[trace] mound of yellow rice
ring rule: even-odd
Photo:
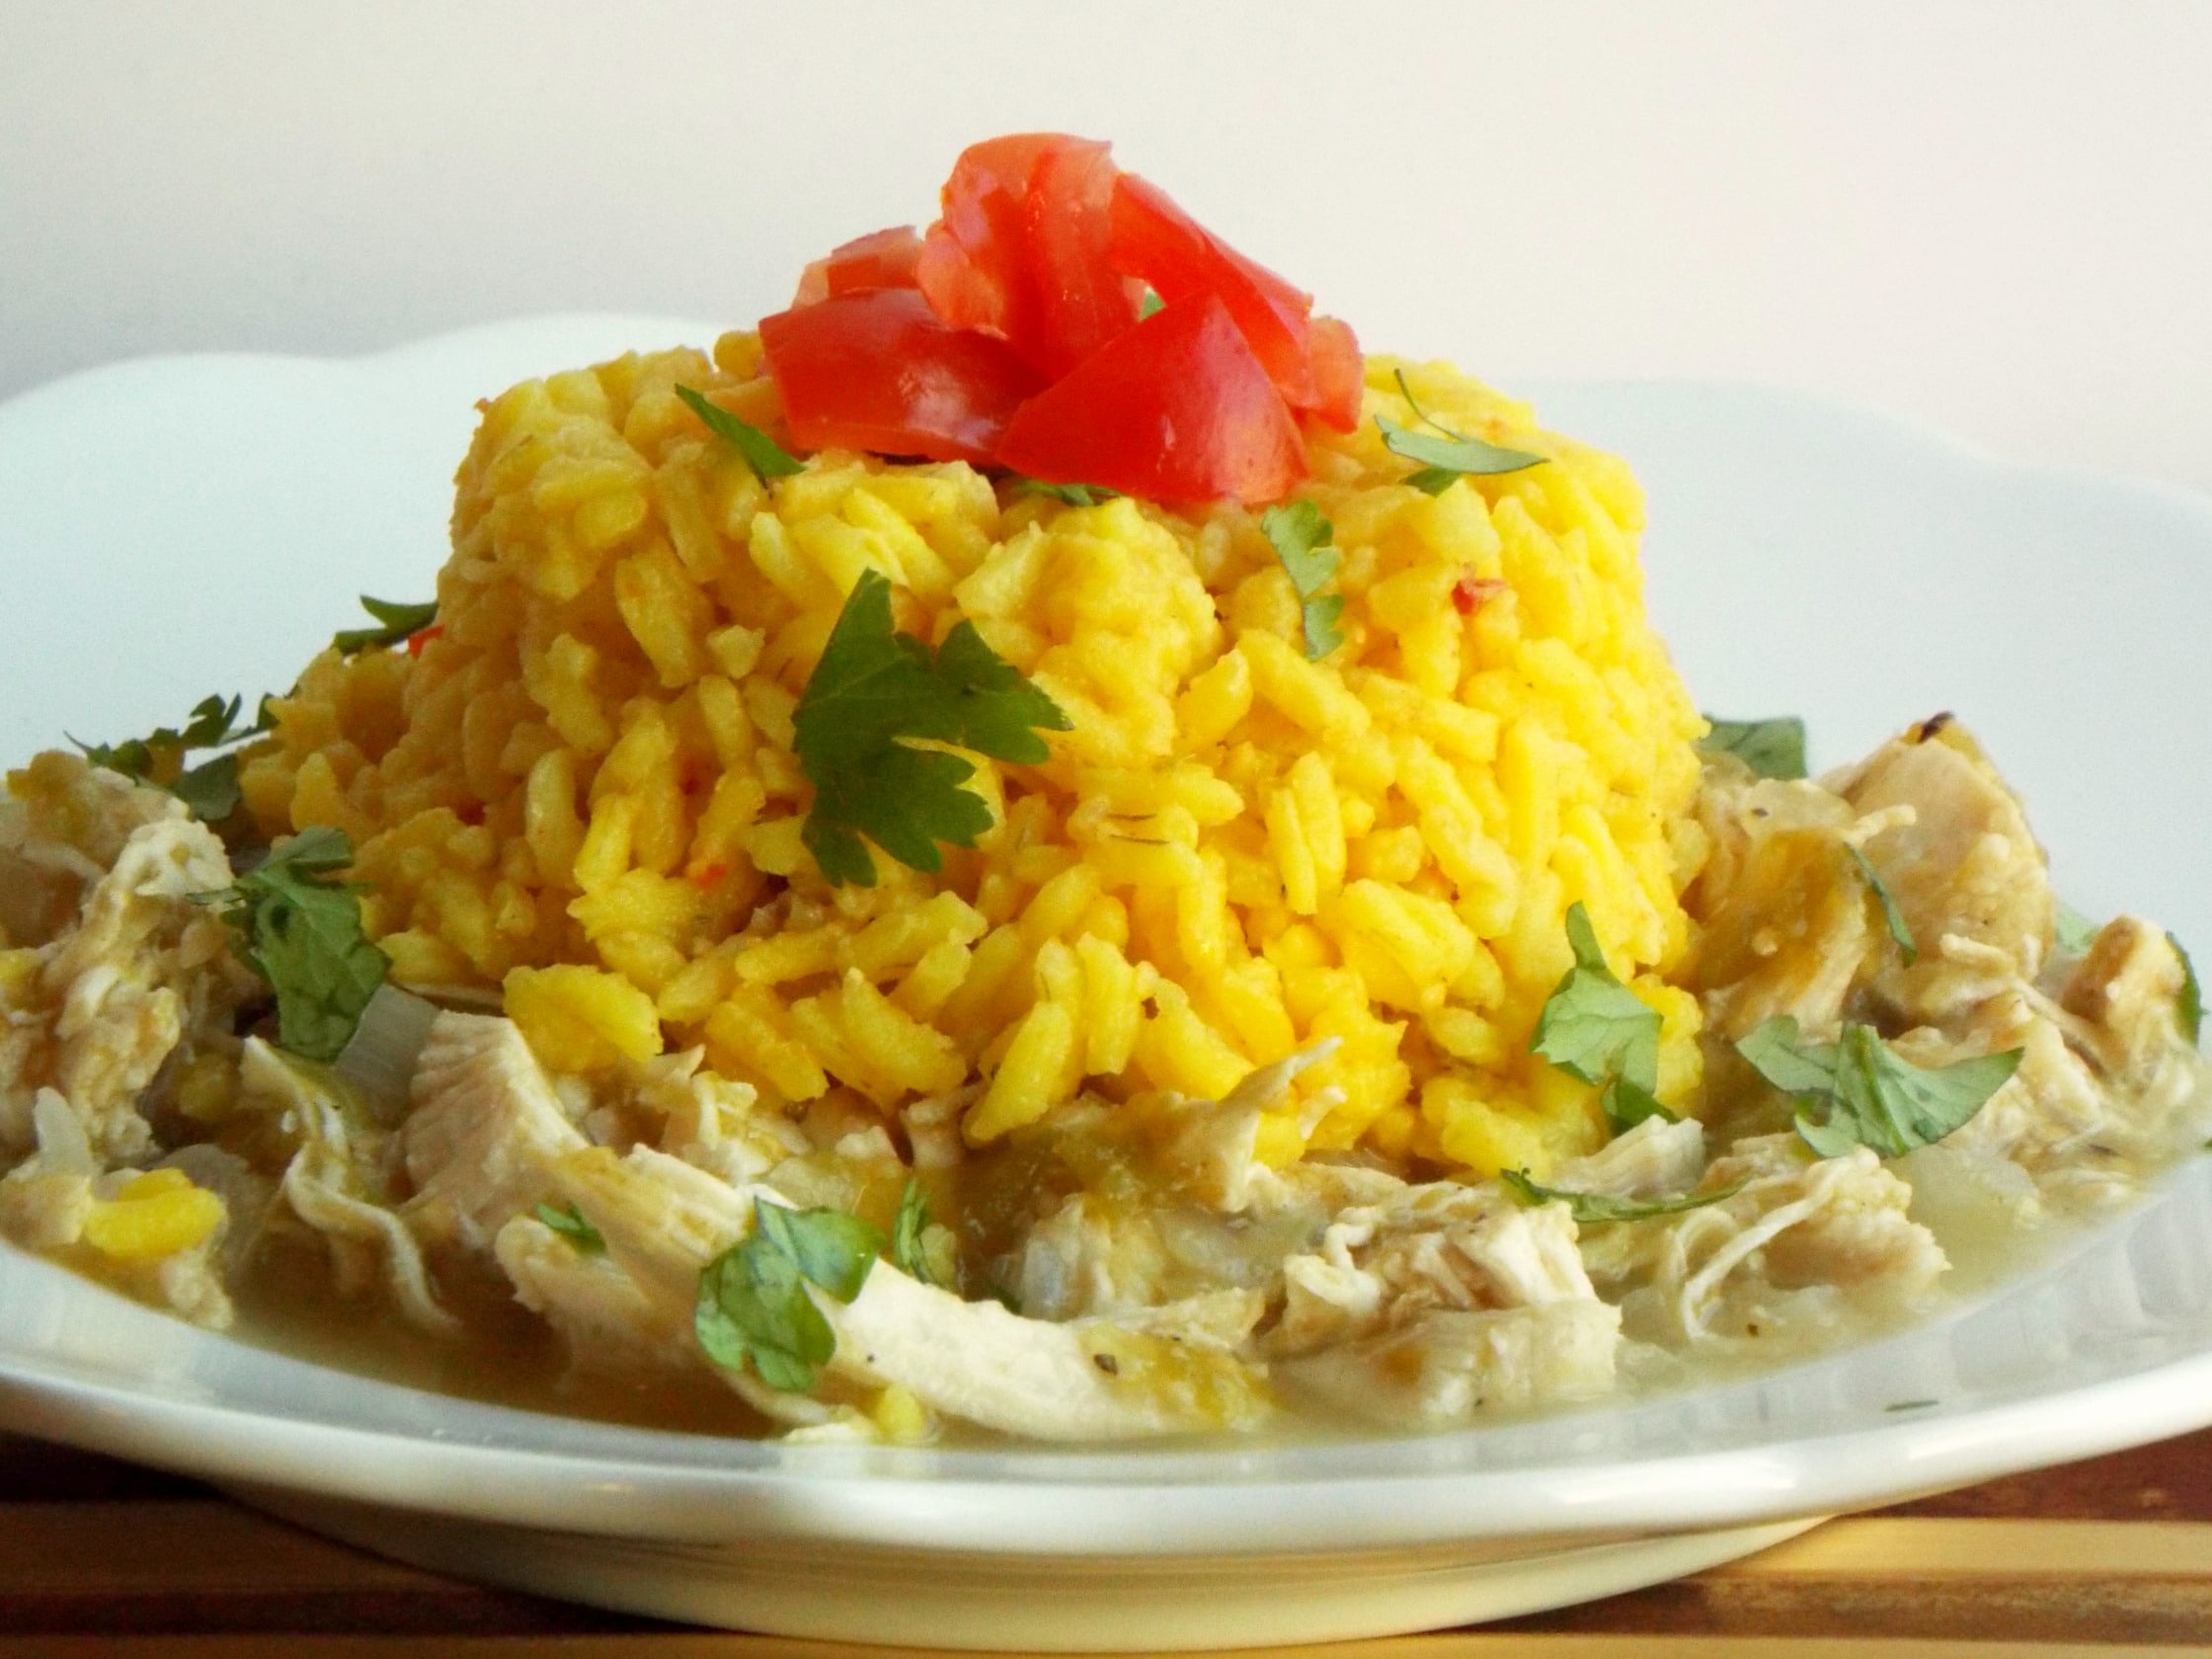
[[[683,384],[772,432],[780,414],[752,335],[728,334],[713,349],[639,356],[515,386],[489,404],[461,472],[435,631],[415,653],[324,654],[276,707],[276,738],[243,768],[247,806],[267,833],[335,825],[355,836],[370,926],[407,986],[495,988],[548,1066],[587,1074],[689,1046],[789,1111],[880,1112],[962,1090],[970,1142],[989,1143],[1080,1093],[1222,1095],[1255,1066],[1336,1038],[1262,1134],[1268,1160],[1359,1145],[1472,1172],[1550,1165],[1605,1139],[1594,1090],[1527,1052],[1538,1012],[1571,962],[1562,917],[1584,902],[1616,972],[1664,1016],[1660,1099],[1679,1104],[1698,1083],[1697,1005],[1665,979],[1690,942],[1678,896],[1702,850],[1688,820],[1701,723],[1645,618],[1637,552],[1642,498],[1620,461],[1538,430],[1531,412],[1446,367],[1369,359],[1366,422],[1352,435],[1313,433],[1311,496],[1336,528],[1344,645],[1307,662],[1295,592],[1251,512],[1170,513],[1125,498],[1082,509],[1001,487],[965,464],[905,464],[832,451],[766,485],[673,394]],[[848,592],[869,568],[895,583],[898,625],[934,642],[964,617],[1073,719],[1035,768],[976,760],[996,827],[931,877],[877,855],[877,886],[829,888],[799,838],[813,791],[793,754],[793,708]],[[1421,494],[1371,419],[1413,419],[1392,375],[1400,367],[1424,408],[1450,426],[1551,457],[1550,464]]]

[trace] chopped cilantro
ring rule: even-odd
[[[1439,495],[1461,476],[1503,474],[1544,463],[1546,456],[1508,448],[1465,435],[1438,422],[1421,408],[1400,369],[1396,375],[1400,392],[1419,424],[1431,427],[1438,435],[1414,432],[1384,417],[1376,418],[1386,448],[1402,457],[1423,463],[1405,482],[1429,495]]]
[[[1067,506],[1085,508],[1118,498],[1122,493],[1102,486],[1073,483],[1055,483],[1027,477],[1018,477],[1011,481],[1014,496],[1038,496],[1057,500]]]
[[[835,1351],[834,1333],[805,1289],[810,1281],[840,1302],[849,1303],[859,1292],[885,1242],[879,1230],[860,1219],[832,1209],[798,1210],[756,1201],[752,1233],[708,1264],[699,1275],[693,1326],[701,1348],[713,1362],[735,1372],[750,1362],[764,1382],[782,1391],[807,1391]]]
[[[2176,1000],[2175,1014],[2182,1034],[2192,1048],[2200,1041],[2202,1017],[2202,996],[2200,984],[2189,955],[2178,939],[2170,931],[2166,936],[2179,960],[2183,976],[2182,985]]]
[[[218,825],[229,819],[237,810],[242,798],[238,777],[238,759],[236,753],[224,753],[182,771],[169,787],[172,794],[185,804],[188,810],[204,824]]]
[[[1534,1207],[1552,1202],[1566,1203],[1577,1224],[1584,1225],[1635,1221],[1681,1213],[1717,1203],[1741,1191],[1742,1183],[1708,1193],[1686,1193],[1660,1199],[1642,1200],[1550,1188],[1537,1183],[1522,1169],[1501,1170],[1500,1180],[1523,1204]]]
[[[1140,320],[1146,319],[1165,308],[1165,302],[1157,292],[1147,287],[1140,304]]]
[[[1578,902],[1568,909],[1564,924],[1576,963],[1543,1005],[1530,1049],[1573,1075],[1602,1088],[1601,1102],[1614,1132],[1620,1133],[1649,1117],[1674,1118],[1656,1098],[1661,1016],[1618,980],[1608,967],[1583,905]]]
[[[376,599],[365,594],[358,596],[358,602],[379,625],[373,627],[340,632],[333,637],[332,644],[342,656],[351,657],[367,651],[385,649],[402,644],[434,623],[437,613],[436,601],[414,604]]]
[[[220,824],[236,811],[240,801],[235,755],[216,755],[193,767],[183,767],[184,757],[194,750],[221,749],[269,729],[266,709],[252,727],[238,726],[242,699],[216,694],[196,705],[183,729],[159,728],[146,737],[115,745],[77,746],[91,764],[116,771],[136,781],[164,786],[206,824]]]
[[[1969,1059],[1936,1068],[1923,1068],[1903,1059],[1867,1024],[1846,1023],[1837,1043],[1805,1042],[1790,1015],[1767,1020],[1734,1047],[1773,1086],[1800,1102],[1795,1121],[1799,1136],[1821,1156],[1836,1156],[1863,1144],[1883,1157],[1894,1157],[1943,1139],[1967,1122],[2015,1071],[2024,1052],[2016,1049]]]
[[[2099,923],[2061,900],[2056,906],[2055,920],[2056,943],[2061,951],[2072,956],[2081,956],[2088,952],[2100,929]]]
[[[720,408],[692,387],[675,386],[675,393],[699,418],[708,429],[736,448],[758,478],[764,481],[798,473],[804,469],[805,462],[786,451],[758,428]]]
[[[547,1203],[538,1203],[532,1212],[536,1220],[567,1240],[581,1254],[592,1255],[604,1254],[606,1247],[604,1236],[587,1221],[574,1202],[558,1209]]]
[[[1909,966],[1917,961],[1918,948],[1910,927],[1895,898],[1863,851],[1856,845],[1850,845],[1849,849],[1866,883],[1880,904],[1888,932],[1899,948],[1904,962]]]
[[[888,580],[868,570],[851,591],[793,715],[796,754],[817,792],[801,834],[829,882],[873,886],[877,872],[862,835],[908,867],[931,872],[942,868],[939,841],[969,847],[993,822],[983,797],[961,786],[975,773],[973,762],[942,750],[913,747],[913,739],[957,745],[1012,763],[1038,763],[1050,752],[1038,730],[1068,730],[1071,722],[1052,700],[988,648],[971,622],[959,621],[938,649],[893,629]]]
[[[1345,602],[1341,594],[1322,594],[1321,590],[1336,576],[1342,558],[1332,545],[1334,527],[1310,500],[1270,508],[1261,516],[1261,527],[1292,582],[1302,603],[1302,626],[1307,660],[1319,660],[1340,646],[1344,637],[1337,625]]]
[[[1779,780],[1794,780],[1806,777],[1806,726],[1800,717],[1785,717],[1741,721],[1724,720],[1706,716],[1711,730],[1697,746],[1700,752],[1709,756],[1731,754],[1741,760],[1759,777]]]
[[[389,973],[389,959],[364,935],[357,889],[334,878],[355,858],[350,838],[337,829],[318,827],[304,830],[274,850],[262,865],[239,876],[232,888],[193,897],[218,908],[235,931],[237,953],[276,993],[279,1046],[305,1059],[333,1062],[350,1042],[364,1009]]]
[[[892,1262],[902,1271],[925,1285],[936,1283],[924,1246],[923,1234],[930,1222],[930,1210],[927,1198],[917,1181],[909,1180],[904,1191],[892,1233]]]

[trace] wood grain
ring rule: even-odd
[[[1832,1524],[1760,1555],[1652,1589],[1472,1631],[1310,1650],[1340,1659],[1835,1659],[1856,1652],[1895,1659],[2012,1659],[2017,1655],[2212,1654],[2212,1431],[2131,1453],[2025,1475]],[[885,1650],[696,1632],[470,1585],[385,1562],[256,1515],[191,1482],[84,1454],[0,1436],[0,1658],[96,1654],[168,1659],[218,1653],[311,1659],[555,1654],[567,1659],[682,1659],[778,1653],[879,1659]]]

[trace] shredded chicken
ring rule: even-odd
[[[41,1088],[53,1088],[79,1117],[103,1165],[138,1160],[156,1152],[144,1099],[164,1065],[208,1043],[226,1043],[231,1013],[252,992],[253,981],[230,953],[228,928],[191,896],[229,886],[232,871],[220,842],[171,796],[55,753],[30,767],[27,786],[0,803],[0,891],[8,891],[6,939],[16,947],[0,953],[0,1133],[20,1154],[30,1102]]]
[[[1574,1224],[1564,1206],[1521,1207],[1495,1188],[1441,1183],[1406,1188],[1380,1204],[1346,1209],[1328,1225],[1316,1250],[1284,1261],[1284,1312],[1263,1344],[1286,1381],[1373,1420],[1427,1427],[1466,1421],[1474,1411],[1604,1393],[1612,1386],[1618,1310],[1599,1302],[1577,1249]]]
[[[1939,716],[1821,781],[1760,781],[1732,761],[1708,771],[1692,840],[1703,851],[1685,902],[1697,925],[1680,980],[1699,994],[1708,1047],[1699,1120],[1653,1117],[1550,1171],[1555,1203],[1352,1149],[1268,1167],[1261,1136],[1328,1041],[1255,1071],[1221,1100],[1081,1094],[984,1147],[961,1139],[976,1087],[893,1109],[841,1087],[788,1115],[691,1052],[552,1075],[504,1016],[429,1010],[419,1057],[405,1044],[376,1098],[242,1030],[264,994],[198,895],[231,882],[225,850],[169,796],[62,756],[40,757],[0,807],[0,1234],[77,1261],[149,1167],[183,1172],[202,1224],[167,1253],[95,1267],[112,1285],[215,1326],[231,1316],[227,1287],[274,1235],[313,1240],[342,1291],[374,1295],[423,1331],[460,1340],[470,1297],[505,1290],[563,1338],[576,1369],[718,1395],[717,1382],[799,1440],[923,1439],[945,1420],[1040,1441],[1096,1442],[1254,1427],[1290,1404],[1384,1427],[1431,1430],[1608,1392],[1674,1368],[1801,1350],[1913,1314],[1940,1295],[1952,1231],[2024,1237],[2053,1214],[2122,1199],[2212,1128],[2212,1089],[2178,1013],[2185,974],[2175,945],[2147,921],[2118,917],[2078,957],[2053,954],[2053,893],[2018,804],[1966,732]],[[1863,1146],[1822,1158],[1789,1126],[1794,1109],[1731,1046],[1778,1014],[1815,1042],[1860,1024],[1923,1068],[2018,1050],[2014,1074],[1950,1137],[1887,1163]],[[702,1271],[752,1236],[761,1202],[909,1224],[849,1303],[807,1285],[835,1344],[811,1390],[772,1388],[753,1365],[716,1364],[699,1336]],[[1309,1131],[1342,1097],[1308,1088],[1295,1107]]]

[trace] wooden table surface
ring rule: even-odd
[[[1653,1589],[1479,1629],[1299,1651],[1351,1659],[2013,1659],[2015,1655],[2212,1654],[2212,1430],[2124,1454],[2007,1479],[1829,1525],[1760,1555]],[[751,1659],[757,1655],[881,1655],[887,1650],[702,1632],[469,1585],[388,1563],[256,1515],[197,1483],[60,1448],[0,1435],[0,1658],[183,1659],[234,1654],[261,1659],[479,1659],[552,1652],[564,1659]]]

